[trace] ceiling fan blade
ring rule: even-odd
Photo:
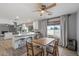
[[[54,12],[48,11],[45,12],[49,13],[53,13]]]
[[[45,8],[48,9],[49,9],[57,5],[55,4],[57,3],[54,3]]]
[[[38,3],[38,9],[41,9],[43,4],[42,3]]]
[[[53,12],[47,11],[45,12],[49,15],[52,15]]]
[[[35,10],[32,12],[40,12],[42,10]]]
[[[48,15],[52,15],[52,13],[48,13]]]

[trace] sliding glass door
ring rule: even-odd
[[[48,25],[47,28],[47,35],[50,37],[56,37],[60,38],[61,37],[60,34],[61,36],[60,25]]]

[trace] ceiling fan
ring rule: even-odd
[[[47,15],[52,15],[52,12],[51,12],[47,10],[56,6],[56,3],[53,3],[48,6],[44,4],[40,3],[39,2],[39,7],[38,8],[40,9],[36,10],[36,12],[40,12],[40,16],[41,16],[45,13],[49,14]]]

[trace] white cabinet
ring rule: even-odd
[[[14,35],[10,32],[8,32],[4,34],[4,39],[11,39],[13,36]]]
[[[26,42],[27,39],[31,39],[28,37],[32,37],[32,39],[35,35],[35,33],[26,33],[26,36],[25,34],[21,34],[15,35],[14,36],[12,40],[12,46],[14,49],[21,48],[21,47],[25,46]]]
[[[39,26],[38,21],[34,21],[33,24],[33,29],[38,29],[38,24]]]
[[[23,47],[26,43],[26,40],[30,37],[26,36],[25,37],[23,36],[14,36],[14,38],[12,40],[12,47],[15,49]]]

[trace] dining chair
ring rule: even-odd
[[[36,44],[32,42],[32,39],[29,43],[26,39],[26,42],[27,52],[27,56],[40,56],[44,55],[44,52],[42,46],[41,48]]]
[[[36,32],[36,36],[35,34],[34,39],[38,39],[43,37],[41,33],[40,32]]]
[[[58,44],[59,40],[57,40],[57,39],[53,41],[52,45],[49,44],[46,48],[47,57],[49,54],[50,54],[54,56],[59,56]]]

